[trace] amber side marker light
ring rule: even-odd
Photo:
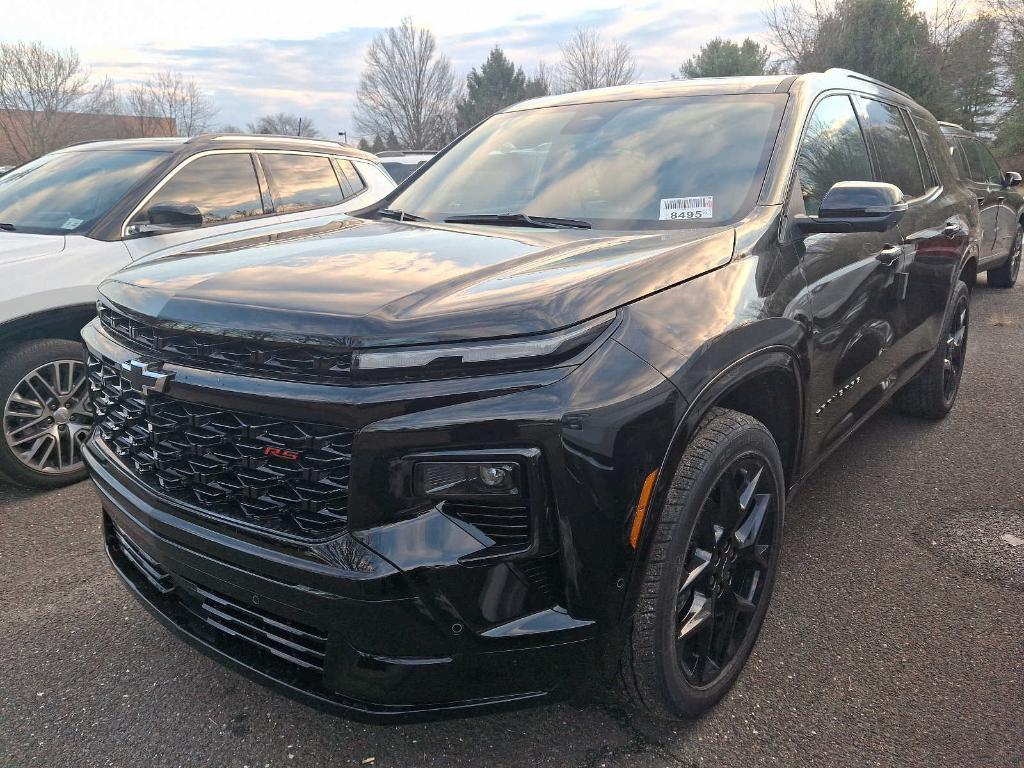
[[[630,544],[633,549],[637,549],[645,516],[651,499],[658,474],[658,470],[653,470],[646,478],[643,484],[636,508],[630,533]]]

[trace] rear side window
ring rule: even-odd
[[[336,164],[339,171],[346,199],[360,193],[366,188],[366,184],[350,160],[336,159]]]
[[[268,153],[261,155],[263,165],[268,174],[277,212],[283,214],[338,204],[343,200],[342,190],[329,157],[312,155]]]
[[[987,148],[979,141],[971,139],[961,142],[967,157],[971,178],[979,182],[997,184],[1001,182],[1002,175],[998,165]]]
[[[920,166],[914,145],[900,108],[872,99],[865,98],[865,129],[875,153],[879,168],[880,180],[898,186],[908,198],[921,195],[925,188]]]
[[[963,149],[957,139],[950,137],[948,140],[949,148],[949,152],[957,171],[958,175],[963,179],[970,179],[971,175]]]
[[[263,206],[258,182],[251,156],[247,153],[227,153],[201,157],[184,166],[160,188],[135,220],[144,222],[148,221],[148,209],[154,205],[171,203],[192,204],[198,207],[202,213],[204,226],[227,223],[263,215]]]
[[[835,183],[842,181],[872,181],[873,176],[867,150],[860,126],[848,96],[828,96],[819,103],[810,115],[798,159],[798,176],[806,213],[810,215],[817,215],[822,198]]]
[[[912,115],[911,119],[924,146],[925,152],[938,176],[938,183],[947,183],[958,175],[952,163],[951,153],[948,144],[937,123],[923,116]]]

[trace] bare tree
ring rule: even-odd
[[[562,59],[559,66],[560,86],[565,91],[583,90],[631,83],[637,78],[638,64],[627,43],[619,41],[605,41],[597,30],[592,28],[577,28],[571,38],[561,46]]]
[[[75,50],[52,50],[39,43],[0,43],[0,130],[19,161],[23,162],[48,153],[77,139],[74,113],[99,111],[110,106],[114,92],[108,80],[96,86],[91,84],[88,70],[83,67]]]
[[[1020,41],[1024,41],[1024,0],[984,0],[983,4],[987,10],[1004,24],[1011,38]]]
[[[825,0],[773,0],[764,14],[765,22],[769,29],[772,41],[781,63],[784,67],[798,72],[803,70],[805,64],[813,53],[822,19],[828,14],[832,4]]]
[[[356,97],[355,124],[363,136],[386,136],[393,133],[402,147],[420,149],[438,149],[455,136],[455,115],[459,92],[449,59],[436,51],[436,39],[429,30],[415,27],[410,18],[405,18],[398,27],[389,28],[375,37],[366,52],[365,63]]]
[[[191,78],[186,79],[180,72],[167,71],[157,73],[144,82],[127,91],[125,108],[129,115],[139,118],[160,118],[174,121],[176,133],[181,136],[192,136],[209,130],[217,110],[210,98],[205,95],[195,80]],[[139,120],[137,135],[152,135],[161,130],[159,126],[145,120]]]
[[[300,136],[305,137],[317,137],[322,136],[310,118],[283,112],[279,112],[275,114],[267,114],[260,117],[255,121],[247,124],[248,133]]]

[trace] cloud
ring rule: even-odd
[[[601,8],[602,1],[565,0],[556,7],[538,0],[523,0],[513,9],[491,9],[474,17],[475,3],[446,3],[443,8],[396,0],[385,9],[361,8],[351,16],[305,6],[283,16],[278,5],[271,16],[255,7],[248,13],[261,17],[259,25],[248,17],[233,25],[223,21],[231,15],[218,5],[215,12],[221,16],[191,33],[188,24],[161,31],[160,25],[141,25],[128,18],[95,32],[102,37],[87,48],[74,41],[95,72],[125,83],[139,82],[155,71],[173,69],[195,78],[213,97],[219,109],[218,122],[241,126],[267,112],[290,111],[311,118],[326,137],[344,129],[353,137],[352,109],[365,49],[376,34],[411,9],[415,22],[429,24],[438,37],[438,48],[449,57],[459,78],[483,61],[492,46],[500,45],[511,59],[530,72],[538,62],[557,63],[560,46],[578,26],[589,26],[630,44],[639,59],[642,80],[666,79],[699,45],[715,36],[738,37],[749,35],[764,39],[759,0],[740,0],[724,5],[655,1]],[[136,0],[133,17],[160,18],[155,0]],[[310,35],[310,30],[333,17],[349,26]],[[18,34],[18,25],[6,24],[0,39],[10,39]],[[274,37],[258,37],[256,30],[275,29]],[[58,7],[72,0],[51,0]],[[197,0],[178,0],[191,7]],[[156,39],[145,39],[143,30]]]

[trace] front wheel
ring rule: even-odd
[[[86,473],[81,450],[91,428],[93,419],[88,397],[88,381],[82,345],[68,340],[49,339],[27,342],[10,350],[0,371],[0,402],[3,406],[0,446],[0,475],[18,484],[39,488],[53,488],[83,479]]]
[[[782,545],[785,487],[779,451],[768,429],[756,419],[734,411],[715,408],[708,415],[680,459],[658,522],[621,668],[622,684],[629,698],[653,717],[668,719],[697,716],[717,703],[736,681],[752,649],[764,619],[772,591]]]
[[[991,287],[1002,288],[1012,288],[1017,279],[1020,271],[1022,256],[1022,247],[1024,247],[1024,225],[1019,225],[1015,237],[1008,259],[999,267],[987,271],[988,283]]]
[[[894,403],[899,410],[909,415],[930,419],[943,419],[952,409],[959,391],[966,355],[970,315],[970,293],[964,281],[957,281],[937,347],[927,363],[894,397]]]

